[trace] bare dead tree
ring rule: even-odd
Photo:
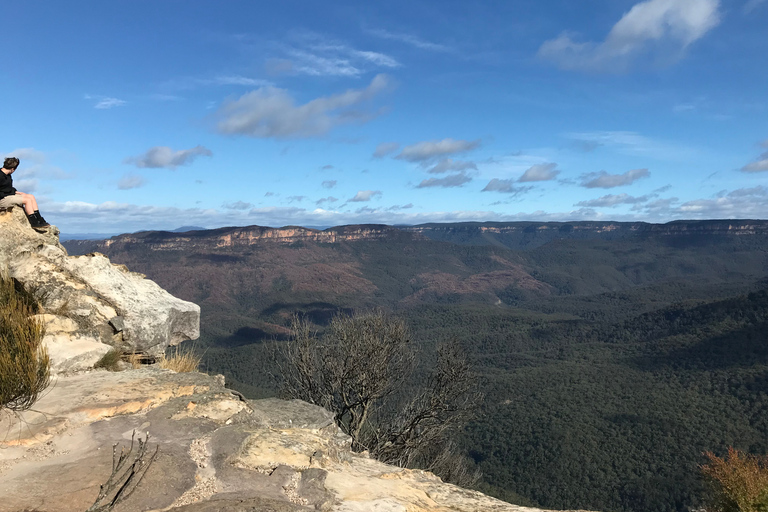
[[[430,465],[430,453],[444,451],[439,448],[446,444],[455,430],[463,426],[475,413],[482,397],[476,390],[476,380],[471,371],[470,366],[458,343],[453,341],[438,347],[437,363],[430,373],[425,386],[395,414],[389,414],[384,418],[379,418],[370,444],[371,453],[380,460],[403,467],[416,466],[424,467]]]
[[[148,432],[144,440],[135,438],[136,433],[134,430],[129,448],[121,447],[120,452],[117,451],[118,443],[113,444],[113,458],[112,471],[106,483],[100,486],[100,490],[95,503],[85,512],[105,512],[113,510],[115,506],[129,498],[140,484],[157,455],[160,446],[156,447],[147,459],[147,443],[150,437]],[[136,453],[133,452],[135,441],[138,445]]]
[[[299,398],[324,407],[335,413],[337,424],[353,438],[353,449],[366,449],[361,442],[374,406],[397,390],[413,370],[416,352],[412,349],[409,332],[403,321],[388,317],[380,312],[356,315],[352,317],[339,315],[332,320],[324,336],[320,339],[306,320],[295,318],[292,327],[295,336],[285,349],[283,370],[284,394],[291,398]]]
[[[325,334],[320,337],[307,321],[295,318],[292,326],[294,335],[283,351],[281,366],[284,396],[298,398],[324,407],[335,414],[337,424],[352,437],[353,450],[367,450],[379,460],[404,467],[419,467],[430,470],[457,483],[474,484],[479,477],[472,472],[470,462],[458,452],[451,438],[475,413],[482,396],[476,392],[475,378],[458,342],[447,343],[438,348],[436,366],[429,372],[425,385],[414,390],[404,388],[415,367],[416,351],[404,321],[376,312],[334,318]],[[450,475],[462,476],[453,480]]]

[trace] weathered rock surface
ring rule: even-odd
[[[36,412],[26,412],[19,418],[8,414],[0,420],[0,511],[81,512],[89,508],[111,471],[113,442],[128,443],[133,432],[150,433],[150,450],[159,445],[159,454],[136,493],[118,507],[120,511],[239,512],[293,512],[314,510],[344,512],[491,512],[536,511],[503,502],[447,484],[428,472],[391,467],[351,451],[349,439],[336,428],[328,411],[300,401],[265,400],[245,401],[223,386],[223,378],[197,374],[180,374],[151,368],[115,373],[99,371],[59,377],[48,393],[35,406]]]
[[[58,230],[53,226],[43,233],[38,233],[31,228],[22,210],[15,208],[0,212],[0,266],[37,296],[45,309],[45,314],[41,316],[46,326],[46,342],[52,358],[52,367],[55,372],[89,369],[113,345],[125,350],[160,355],[167,346],[199,337],[199,306],[172,296],[152,281],[119,265],[112,265],[104,255],[69,256],[58,240]]]

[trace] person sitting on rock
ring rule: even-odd
[[[0,175],[0,209],[5,209],[15,206],[23,206],[32,227],[36,230],[50,226],[41,215],[38,209],[36,198],[31,194],[24,193],[16,190],[13,186],[13,181],[11,176],[18,167],[20,163],[19,159],[15,157],[9,157],[4,160]]]

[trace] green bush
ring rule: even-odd
[[[48,354],[42,343],[44,328],[41,322],[32,316],[36,311],[36,303],[13,279],[0,275],[0,410],[22,411],[30,408],[48,385],[50,379]]]

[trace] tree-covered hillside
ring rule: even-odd
[[[102,248],[114,261],[146,274],[171,292],[202,305],[202,337],[199,343],[207,370],[225,374],[230,385],[255,398],[275,394],[277,381],[271,354],[290,334],[288,321],[297,312],[321,328],[338,312],[382,306],[407,320],[426,359],[439,341],[458,338],[482,376],[483,411],[464,433],[462,445],[484,474],[482,490],[503,498],[555,508],[576,508],[609,511],[686,511],[698,503],[703,491],[698,469],[706,449],[722,454],[729,445],[758,453],[768,453],[768,246],[761,236],[666,232],[601,239],[557,239],[516,252],[496,243],[480,246],[402,237],[332,243],[308,241],[288,244],[262,243],[238,247],[205,246],[203,234],[195,238],[195,250],[163,249],[164,236],[155,237],[153,244],[116,244]]]

